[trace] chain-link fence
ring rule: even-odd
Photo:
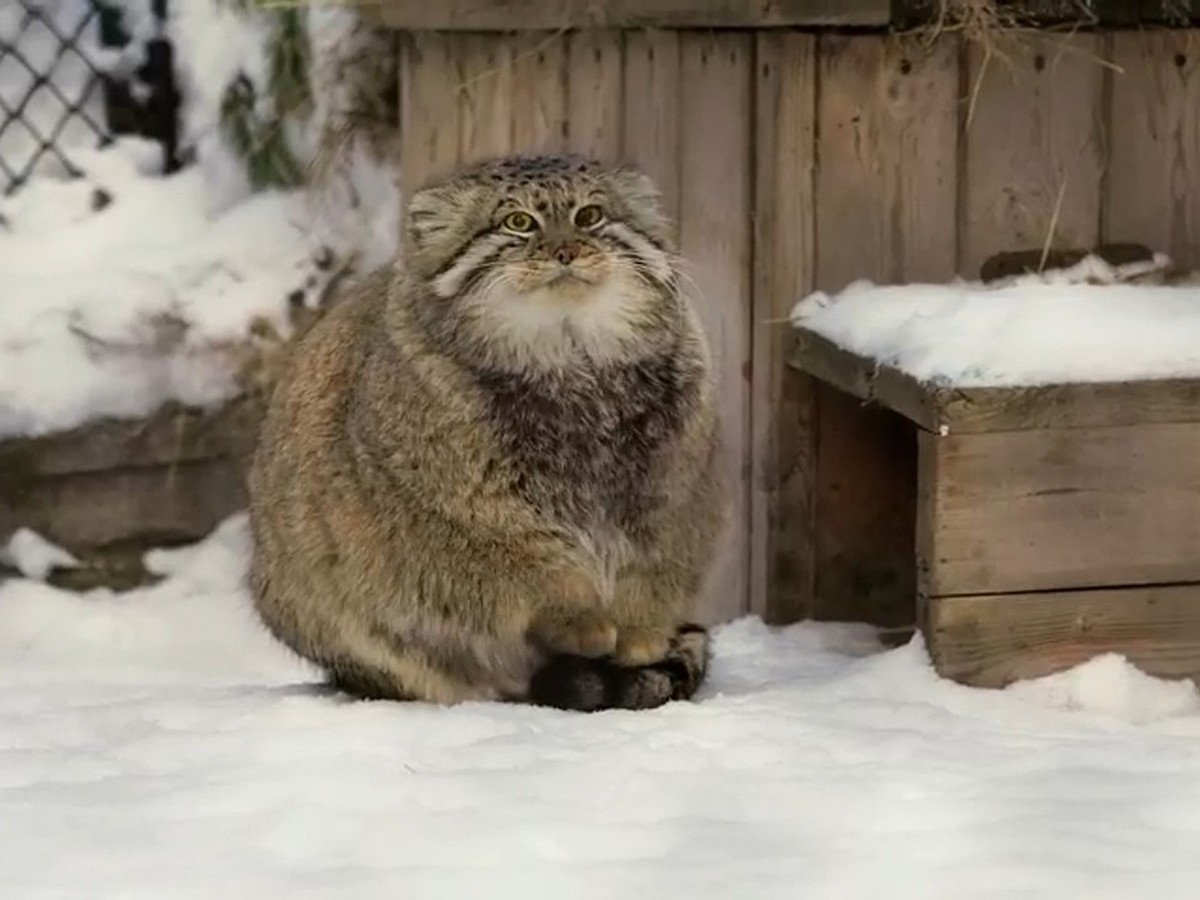
[[[148,22],[139,23],[137,39],[118,7],[102,0],[0,0],[0,191],[10,195],[36,174],[73,178],[81,173],[72,161],[72,148],[104,146],[114,134],[138,134],[158,140],[163,146],[165,170],[175,168],[178,99],[173,80],[172,46],[163,34],[166,0],[153,0]]]

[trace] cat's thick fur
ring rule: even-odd
[[[337,684],[358,695],[449,703],[486,699],[523,700],[574,709],[649,707],[692,695],[707,669],[708,632],[687,622],[724,518],[725,492],[707,346],[693,310],[681,292],[669,231],[650,180],[634,170],[554,156],[507,158],[470,168],[411,196],[400,267],[376,274],[328,312],[299,341],[273,394],[250,476],[251,518],[256,542],[252,578],[258,611],[274,635],[329,670]]]

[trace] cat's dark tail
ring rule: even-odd
[[[679,627],[673,640],[670,652],[662,661],[647,666],[623,667],[608,659],[592,659],[568,655],[558,655],[551,658],[531,678],[526,702],[561,709],[588,712],[609,709],[648,709],[660,706],[669,701],[690,699],[704,679],[708,669],[710,639],[707,630],[699,625],[688,623]]]

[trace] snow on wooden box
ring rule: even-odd
[[[1194,288],[1056,283],[1054,278],[1023,278],[994,288],[970,284],[887,287],[856,283],[834,298],[818,293],[799,304],[793,316],[799,339],[792,365],[846,394],[902,416],[916,436],[917,459],[909,503],[892,514],[911,518],[917,618],[939,673],[966,683],[991,687],[1056,671],[1103,652],[1120,652],[1153,675],[1200,676],[1200,341],[1200,291]]]

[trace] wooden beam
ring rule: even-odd
[[[752,164],[753,42],[750,34],[689,32],[680,36],[679,169],[681,184],[679,229],[681,253],[697,288],[693,298],[712,350],[731,498],[731,526],[724,554],[714,563],[714,574],[700,612],[708,621],[724,621],[746,613],[749,606],[749,493],[751,336]]]
[[[204,459],[196,461],[46,476],[27,481],[18,496],[0,499],[0,544],[19,527],[27,527],[51,541],[75,553],[121,545],[156,546],[200,540],[227,517],[247,505],[242,462],[231,459]]]
[[[1069,429],[1163,423],[1200,422],[1200,379],[1186,378],[1005,387],[948,387],[922,382],[910,374],[848,351],[816,332],[798,327],[798,340],[789,364],[861,399],[887,407],[931,432],[966,433],[1050,428]]]
[[[1145,672],[1160,677],[1200,677],[1200,584],[936,598],[929,599],[924,634],[936,670],[944,677],[978,687],[1001,688],[1017,680],[1038,677],[1067,669],[1106,652],[1120,653]]]
[[[209,411],[169,402],[144,419],[101,419],[76,428],[35,438],[17,438],[0,441],[0,503],[12,498],[8,494],[20,491],[19,482],[50,476],[175,464],[217,459],[244,459],[252,452],[262,411],[261,404],[243,396]]]
[[[816,35],[801,32],[771,31],[756,35],[756,70],[755,209],[751,410],[751,611],[772,622],[792,622],[813,612],[815,591],[816,384],[813,378],[783,365],[795,338],[785,318],[796,297],[808,294],[814,286],[815,241],[813,192],[815,163]]]
[[[752,3],[739,0],[613,0],[601,3],[590,0],[413,0],[378,0],[375,6],[384,24],[405,30],[468,30],[479,31],[554,30],[584,28],[769,28],[799,26],[887,26],[890,14],[890,0],[762,0]]]

